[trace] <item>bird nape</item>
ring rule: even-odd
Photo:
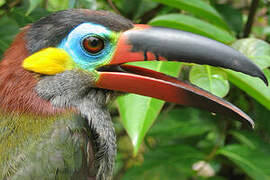
[[[253,127],[254,123],[250,117],[232,104],[205,91],[195,86],[158,72],[126,64],[127,62],[160,60],[177,61],[211,65],[227,68],[260,78],[267,84],[267,79],[259,68],[243,55],[235,50],[223,44],[198,35],[173,29],[134,24],[130,21],[118,15],[104,11],[94,11],[79,9],[74,9],[54,13],[22,29],[22,33],[18,34],[11,46],[6,52],[0,66],[0,179],[88,179],[107,180],[112,178],[116,151],[116,137],[112,122],[106,106],[119,92],[129,92],[161,99],[169,102],[206,109],[211,112],[220,113],[248,123]]]

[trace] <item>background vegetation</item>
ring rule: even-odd
[[[270,88],[265,86],[259,79],[249,77],[240,73],[213,67],[185,64],[154,62],[140,65],[153,69],[158,70],[191,82],[215,94],[228,100],[249,114],[256,122],[255,131],[245,125],[230,118],[196,109],[179,106],[151,98],[134,95],[129,95],[121,97],[111,106],[111,110],[118,136],[118,154],[117,167],[115,171],[115,179],[131,180],[136,179],[158,180],[205,179],[217,180],[234,179],[242,180],[242,179],[270,180]],[[136,23],[147,23],[153,25],[171,27],[203,35],[232,46],[246,55],[261,67],[270,81],[270,47],[268,43],[270,39],[270,2],[266,0],[122,0],[0,0],[0,58],[11,42],[15,34],[19,32],[19,28],[35,21],[42,17],[55,11],[73,8],[104,9],[116,12],[132,20]]]

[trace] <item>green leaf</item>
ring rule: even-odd
[[[205,90],[206,90],[217,96],[222,97],[226,96],[228,93],[230,88],[226,73],[220,69],[215,67],[198,65],[194,65],[191,70],[189,76],[190,82],[200,87]]]
[[[0,7],[4,5],[6,2],[6,0],[0,0]]]
[[[254,133],[254,131],[240,130],[233,130],[229,132],[233,137],[237,139],[240,143],[246,146],[247,146],[252,149],[260,149],[269,153],[270,153],[270,144],[266,142],[263,138]]]
[[[236,49],[254,61],[261,69],[266,69],[264,68],[270,67],[270,45],[266,42],[262,40],[253,38],[246,38],[248,39],[243,39],[239,40],[232,44],[232,47]]]
[[[215,7],[221,15],[221,16],[225,18],[222,18],[225,20],[232,30],[234,30],[238,35],[243,29],[243,16],[241,12],[233,7],[233,6],[226,4],[216,4]]]
[[[91,9],[95,10],[97,8],[97,4],[96,0],[69,0],[69,7],[72,8],[80,8]]]
[[[255,149],[256,147],[254,139],[253,132],[249,132],[242,131],[242,132],[238,130],[239,131],[230,131],[229,133],[235,138],[242,144],[247,146],[252,149]],[[250,133],[250,135],[248,134]]]
[[[260,79],[253,77],[251,77],[242,73],[238,72],[235,72],[231,70],[224,70],[227,72],[230,83],[231,82],[244,91],[263,105],[268,109],[270,110],[270,86],[267,87]],[[267,69],[263,70],[263,71],[269,82],[270,80],[270,71]]]
[[[153,1],[159,2],[163,4],[189,12],[197,16],[206,20],[212,24],[217,26],[228,31],[230,30],[230,29],[218,12],[210,5],[207,3],[201,0],[155,0]]]
[[[270,109],[270,87],[265,85],[259,78],[251,77],[242,73],[238,72],[235,72],[231,70],[225,70],[228,74],[229,81],[230,81],[244,91],[263,105],[268,109]],[[269,56],[270,58],[270,48],[268,44],[261,40],[254,39],[250,38],[252,39],[246,39],[240,40],[235,42],[232,46],[233,47],[241,52],[247,56],[256,63],[259,67],[264,68],[269,67],[270,65]],[[269,82],[270,78],[270,70],[266,69],[263,70],[263,71]]]
[[[169,112],[164,112],[160,115],[158,119],[158,123],[155,123],[151,129],[149,131],[148,135],[152,137],[160,139],[160,144],[164,143],[168,144],[168,142],[173,141],[176,139],[182,139],[184,138],[198,136],[213,130],[213,125],[212,123],[214,122],[213,117],[209,112],[202,111],[194,108],[188,107],[184,107],[186,108],[178,108],[174,109]]]
[[[17,24],[21,27],[25,26],[36,21],[45,16],[49,14],[45,9],[38,7],[33,10],[30,15],[27,16],[26,13],[27,10],[26,7],[14,7],[16,8],[12,8],[11,11],[8,12],[8,16],[17,22]]]
[[[208,180],[229,180],[227,178],[219,176],[216,176],[208,178]],[[205,178],[201,179],[204,180],[205,180]]]
[[[135,15],[134,14],[134,18],[135,20],[139,18],[146,13],[152,9],[155,9],[153,8],[157,7],[158,3],[152,1],[146,0],[142,0],[138,7],[138,9]]]
[[[165,102],[154,98],[132,94],[123,96],[119,97],[117,101],[118,102],[119,110],[122,120],[124,126],[126,130],[132,141],[134,148],[134,154],[136,154],[143,140],[145,135],[155,120]],[[176,62],[157,62],[148,62],[130,63],[136,65],[140,65],[146,68],[162,72],[173,76],[177,76],[180,70],[181,64]]]
[[[17,24],[14,20],[11,19],[6,16],[5,16],[0,19],[0,27],[4,27],[5,28],[0,28],[0,57],[4,52],[7,48],[8,48],[14,37],[19,31],[19,28]]]
[[[71,2],[73,1],[67,0],[48,0],[48,11],[58,11],[67,9],[72,8],[74,8],[71,6],[75,4]]]
[[[256,126],[255,126],[259,131],[264,132],[265,136],[266,136],[270,137],[270,120],[269,122],[270,113],[269,109],[266,109],[265,107],[258,103],[254,103],[253,105],[254,109],[254,118],[256,121]]]
[[[29,7],[26,13],[26,15],[28,15],[43,1],[41,0],[29,0]]]
[[[218,150],[217,154],[223,155],[225,156],[232,161],[253,179],[258,180],[269,180],[270,178],[270,153],[260,148],[253,149],[248,147],[249,146],[237,145],[229,145],[225,147]]]
[[[144,158],[145,160],[142,165],[133,167],[127,170],[122,180],[135,180],[139,179],[156,180],[184,180],[190,178],[194,173],[192,169],[192,165],[196,162],[204,158],[204,154],[191,146],[181,144],[179,145],[174,145],[163,147],[159,147],[154,150],[147,153]]]
[[[137,14],[138,10],[140,7],[142,3],[142,0],[122,0],[117,3],[116,1],[116,5],[118,5],[118,6],[121,11],[122,14],[123,12],[123,15],[129,19],[133,19],[136,14]]]
[[[157,17],[150,21],[150,25],[163,26],[178,29],[191,32],[205,36],[227,44],[232,42],[235,41],[235,37],[225,30],[222,29],[209,23],[193,17],[181,14],[168,14],[170,15],[165,15]]]

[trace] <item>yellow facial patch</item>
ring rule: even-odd
[[[49,75],[53,75],[64,72],[64,71],[73,69],[75,65],[71,57],[65,50],[57,48],[47,48],[42,50],[41,50],[28,57],[23,61],[22,65],[24,69],[38,73],[43,74]]]

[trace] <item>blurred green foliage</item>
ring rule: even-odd
[[[200,87],[228,100],[242,109],[254,119],[256,123],[255,131],[229,117],[213,114],[192,108],[185,108],[150,98],[136,95],[126,95],[117,100],[118,106],[112,105],[111,110],[118,135],[119,146],[117,165],[115,172],[115,179],[126,179],[169,180],[208,179],[214,180],[237,179],[247,179],[266,180],[270,179],[270,89],[263,84],[259,79],[250,77],[243,74],[208,66],[189,65],[184,63],[176,65],[157,62],[150,64],[141,64],[142,66],[153,69],[188,80]],[[34,22],[40,18],[56,11],[73,8],[84,8],[96,10],[100,9],[114,11],[132,20],[136,23],[147,23],[154,25],[175,28],[199,34],[227,44],[242,52],[262,68],[270,81],[270,47],[268,43],[270,39],[270,1],[260,1],[252,28],[250,38],[242,39],[250,11],[251,0],[119,0],[0,0],[0,58],[9,46],[14,36],[18,33],[20,28]],[[115,107],[119,108],[119,114]]]

